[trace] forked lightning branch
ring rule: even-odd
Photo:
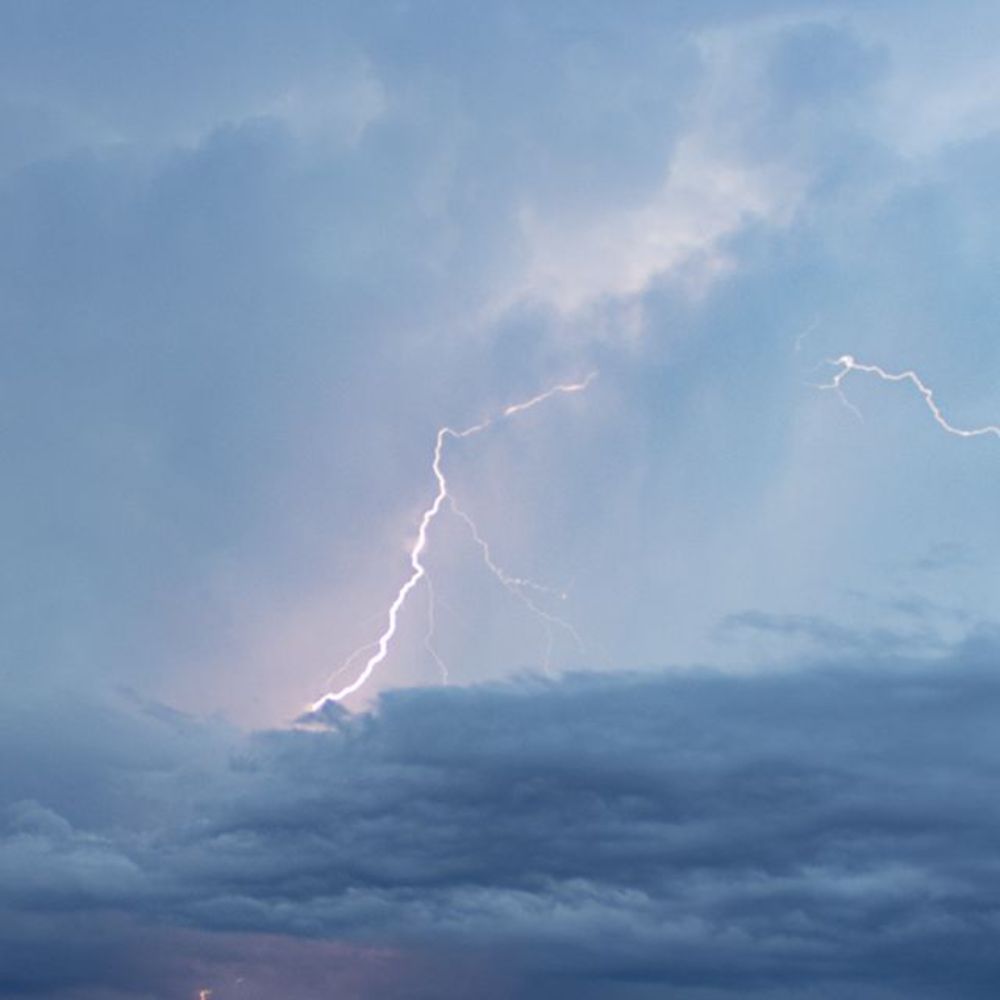
[[[1000,437],[1000,425],[988,425],[972,428],[961,428],[954,425],[946,419],[936,401],[933,391],[914,370],[906,370],[899,372],[890,372],[877,365],[861,363],[852,355],[846,354],[828,363],[837,368],[832,380],[818,388],[835,391],[843,403],[853,412],[860,417],[861,415],[856,406],[848,400],[843,390],[843,382],[853,371],[876,376],[883,381],[893,383],[909,383],[918,391],[937,424],[948,433],[965,438],[988,436]]]
[[[374,650],[354,679],[340,689],[327,692],[310,706],[309,712],[319,712],[328,702],[338,702],[361,689],[388,655],[397,630],[400,615],[409,597],[423,580],[429,588],[430,579],[423,559],[429,544],[431,526],[442,513],[450,510],[469,530],[486,566],[499,582],[545,625],[548,638],[547,658],[551,650],[553,629],[563,629],[579,643],[579,636],[569,623],[541,607],[531,595],[548,589],[532,581],[509,574],[495,562],[488,543],[472,518],[457,502],[450,490],[443,466],[445,444],[449,439],[460,440],[481,434],[499,422],[513,418],[557,396],[582,392],[588,388],[596,376],[596,372],[577,382],[559,384],[527,400],[507,406],[500,414],[461,430],[446,426],[437,431],[431,468],[437,489],[432,501],[422,513],[416,539],[409,553],[410,573],[398,590],[386,613],[386,625],[377,640],[352,653],[345,663],[345,667],[356,661],[363,650]],[[433,617],[425,643],[443,671],[443,666],[432,645]],[[433,616],[433,590],[429,590],[431,612]]]

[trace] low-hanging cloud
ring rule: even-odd
[[[627,996],[641,982],[685,996],[875,995],[988,997],[999,969],[990,944],[997,925],[994,847],[998,816],[990,788],[1000,757],[994,722],[1000,703],[996,635],[986,635],[930,665],[883,659],[877,671],[856,663],[744,677],[701,671],[527,681],[502,687],[415,690],[384,695],[375,714],[343,718],[329,731],[267,731],[233,743],[225,765],[202,764],[209,784],[159,779],[138,770],[130,779],[133,798],[155,797],[148,828],[124,830],[114,817],[83,830],[41,801],[12,808],[0,851],[7,925],[23,911],[40,923],[122,912],[154,926],[390,948],[409,955],[444,951],[483,956],[518,974],[517,996],[577,996],[585,983],[603,983],[601,996]]]

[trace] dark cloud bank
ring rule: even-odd
[[[398,691],[384,696],[375,714],[334,719],[328,731],[266,731],[246,737],[161,711],[66,705],[40,726],[5,725],[4,756],[19,745],[19,767],[8,758],[0,771],[8,806],[1,852],[0,995],[79,998],[188,996],[198,980],[213,984],[217,997],[691,997],[992,997],[1000,980],[996,777],[1000,769],[998,636],[988,634],[934,662],[829,665],[741,678],[702,671],[525,681],[505,687]],[[45,755],[50,729],[80,749],[76,757]]]

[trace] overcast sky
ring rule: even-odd
[[[830,392],[837,357],[919,374],[953,428],[999,426],[1000,8],[991,3],[758,0],[371,0],[360,2],[0,0],[0,636],[0,996],[49,1000],[266,1000],[464,1000],[656,1000],[993,998],[999,977],[995,793],[1000,703],[1000,433],[963,439],[938,423],[916,386],[853,370]],[[434,435],[487,421],[481,434],[445,440],[441,467],[501,574],[548,588],[503,587],[464,521],[446,503],[429,528],[421,578],[371,679],[309,730],[293,724],[309,703],[357,678],[405,580],[422,513],[435,498]],[[504,408],[593,374],[588,386],[504,418]]]

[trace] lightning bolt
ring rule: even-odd
[[[340,689],[326,693],[310,706],[309,713],[318,713],[328,702],[339,702],[364,686],[375,670],[386,658],[395,635],[400,614],[409,596],[422,580],[430,583],[423,557],[427,549],[430,528],[447,503],[450,509],[468,526],[488,568],[506,589],[517,596],[525,606],[544,621],[549,629],[555,626],[567,629],[578,639],[571,626],[540,608],[524,591],[538,585],[507,574],[493,559],[489,547],[470,516],[459,507],[450,492],[442,463],[447,439],[462,440],[481,434],[499,421],[506,420],[529,410],[557,395],[578,393],[586,390],[596,377],[595,371],[581,381],[556,385],[522,402],[509,405],[496,417],[490,417],[461,431],[445,425],[437,431],[431,467],[437,488],[431,504],[422,512],[416,539],[409,553],[411,572],[388,607],[386,627],[375,643],[363,647],[349,658],[345,666],[357,658],[360,652],[374,645],[374,650],[355,679]],[[429,627],[425,637],[425,644],[447,677],[446,668],[431,644],[433,633],[433,589],[429,605]],[[551,649],[551,631],[548,641]]]
[[[969,429],[956,427],[945,418],[935,400],[933,391],[912,369],[899,372],[889,372],[877,365],[859,363],[852,355],[846,354],[829,362],[838,369],[830,382],[819,386],[820,389],[835,391],[843,403],[861,418],[860,412],[855,405],[848,400],[843,391],[842,384],[849,374],[854,371],[874,375],[886,382],[909,382],[917,389],[937,424],[948,433],[963,438],[972,438],[990,435],[1000,438],[1000,425],[988,425]]]

